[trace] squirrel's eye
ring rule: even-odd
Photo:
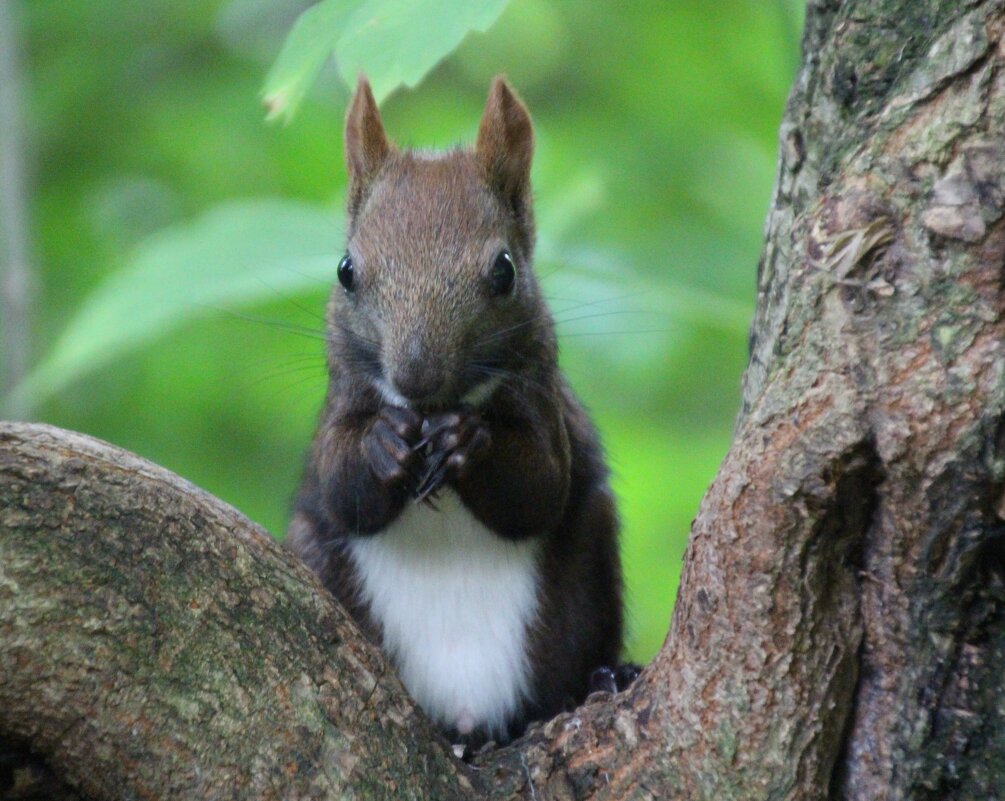
[[[502,250],[497,256],[494,262],[491,274],[491,290],[493,295],[502,295],[507,293],[512,289],[514,282],[516,269],[510,253],[506,250]]]
[[[337,269],[337,278],[342,287],[348,292],[353,290],[354,286],[354,269],[352,261],[349,255],[345,255],[339,262]]]

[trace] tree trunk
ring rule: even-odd
[[[626,694],[593,697],[582,708],[535,727],[517,743],[460,763],[412,704],[385,662],[304,569],[241,515],[160,468],[85,437],[39,426],[5,424],[0,434],[0,730],[23,795],[43,781],[62,783],[64,797],[112,798],[867,799],[1005,798],[1005,221],[1005,0],[814,0],[807,9],[804,62],[782,124],[780,169],[758,278],[758,303],[735,441],[695,520],[670,633],[661,653]]]

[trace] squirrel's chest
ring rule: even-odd
[[[437,509],[411,503],[391,526],[374,536],[350,540],[349,553],[358,574],[363,598],[382,630],[383,646],[394,662],[407,689],[434,720],[463,734],[478,730],[496,738],[505,734],[507,724],[529,697],[530,667],[527,651],[530,627],[538,608],[539,564],[537,542],[510,542],[494,534],[474,518],[453,492],[445,491],[436,499]]]

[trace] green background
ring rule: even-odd
[[[171,468],[281,535],[324,388],[320,314],[341,245],[341,121],[349,91],[342,76],[365,68],[388,90],[401,79],[417,86],[391,91],[382,108],[389,134],[404,146],[443,147],[472,142],[490,78],[505,72],[530,107],[538,134],[534,178],[541,240],[537,268],[559,324],[564,369],[597,421],[605,441],[624,520],[623,551],[629,595],[629,655],[647,661],[665,636],[691,519],[730,441],[739,394],[762,230],[773,180],[778,122],[797,64],[801,9],[797,0],[734,0],[620,3],[511,0],[485,32],[469,33],[454,50],[446,23],[464,11],[482,28],[497,16],[493,4],[375,2],[387,25],[374,44],[349,35],[315,80],[305,60],[314,46],[319,62],[337,42],[295,41],[269,83],[303,102],[267,124],[261,100],[267,74],[304,3],[287,0],[33,0],[20,6],[25,136],[33,251],[38,287],[34,309],[31,417],[96,435]],[[448,51],[424,78],[423,63]]]

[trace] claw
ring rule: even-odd
[[[421,423],[418,442],[410,446],[412,454],[420,454],[424,468],[413,493],[416,502],[425,502],[433,508],[432,500],[449,476],[462,477],[489,443],[489,435],[478,418],[472,418],[466,407],[458,411],[439,413],[425,419]]]
[[[413,450],[418,451],[432,443],[441,433],[455,426],[458,422],[445,417],[432,423],[428,417],[423,421],[420,431],[421,437],[419,441],[413,446]]]
[[[445,464],[447,456],[446,452],[441,451],[434,454],[428,458],[426,469],[419,482],[416,492],[416,501],[423,501],[438,490],[441,485],[446,473],[446,468]]]
[[[617,667],[614,672],[615,682],[619,692],[623,691],[629,687],[639,675],[642,669],[640,665],[633,663],[626,663]]]
[[[605,692],[614,694],[618,691],[614,671],[609,667],[603,666],[594,670],[590,677],[589,682],[590,692]]]
[[[424,480],[416,492],[416,499],[424,502],[427,498],[436,494],[442,485],[443,480],[446,474],[446,468],[441,468],[428,478]]]

